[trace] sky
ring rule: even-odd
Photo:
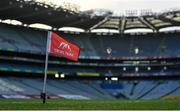
[[[144,10],[152,10],[154,12],[159,12],[168,10],[177,8],[180,9],[180,0],[37,0],[40,1],[45,1],[46,3],[51,2],[52,2],[57,5],[60,5],[65,2],[69,2],[75,4],[79,6],[81,11],[83,11],[91,9],[107,9],[113,11],[116,15],[120,15],[120,13],[125,12],[127,10],[139,10],[137,11]]]

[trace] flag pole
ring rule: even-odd
[[[48,31],[47,41],[46,50],[46,57],[45,64],[44,75],[44,79],[43,90],[41,94],[41,98],[43,99],[43,104],[45,104],[46,100],[46,91],[47,77],[48,63],[49,52],[50,48],[51,36],[52,32],[50,31]]]

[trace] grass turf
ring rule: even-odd
[[[168,110],[166,109],[180,110],[180,101],[176,100],[134,100],[135,101],[127,100],[48,100],[46,104],[42,104],[42,101],[37,99],[24,100],[20,99],[0,99],[0,110],[26,110],[33,109],[31,110],[39,109],[37,110],[44,109],[48,109],[57,110],[61,109],[66,110],[64,109],[73,110],[71,109],[78,110],[121,110],[119,109],[128,110],[141,110],[139,109],[149,110],[153,109],[154,110]]]

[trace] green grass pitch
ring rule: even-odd
[[[47,102],[46,104],[42,104],[42,101],[37,99],[24,100],[22,99],[0,99],[0,110],[30,110],[28,109],[34,110],[47,109],[58,110],[62,109],[63,110],[73,110],[71,109],[78,110],[136,110],[134,109],[139,110],[141,109],[146,110],[152,110],[150,109],[157,110],[168,110],[166,109],[180,110],[180,101],[178,100],[133,100],[135,101],[129,100],[67,100],[61,99],[63,100],[58,99],[52,100],[47,100]]]

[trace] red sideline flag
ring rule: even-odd
[[[79,54],[80,52],[80,48],[76,45],[72,43],[69,42],[58,35],[52,32],[50,38],[50,42],[49,53],[55,55],[63,57],[73,61],[78,61]]]
[[[63,57],[69,59],[73,61],[78,61],[79,54],[80,52],[80,48],[76,45],[69,42],[58,35],[52,32],[48,32],[47,42],[46,49],[46,57],[45,64],[44,75],[44,79],[43,90],[41,94],[43,101],[44,104],[46,101],[46,88],[47,80],[48,64],[48,57],[49,53],[55,55]]]

